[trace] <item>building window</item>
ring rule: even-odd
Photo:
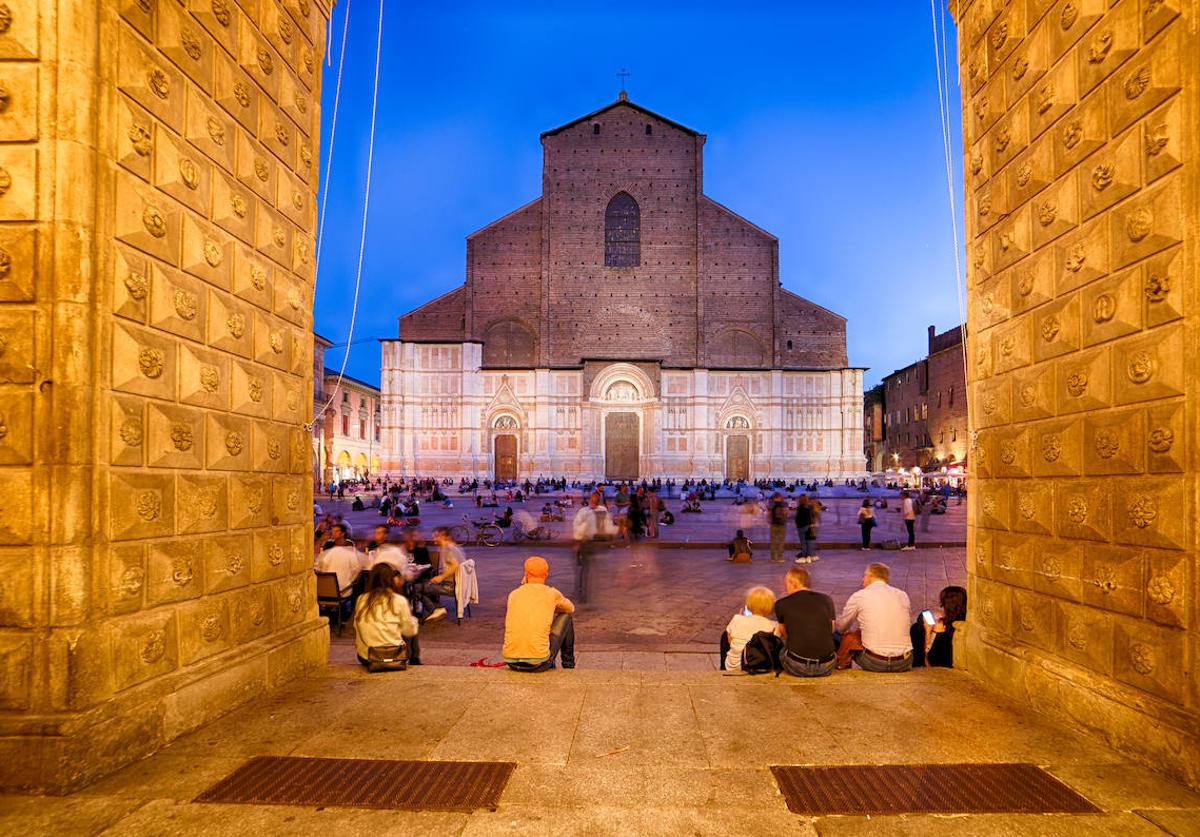
[[[789,339],[786,344],[788,350],[792,350],[793,348],[793,341]]]
[[[957,432],[956,428],[952,428],[952,442],[956,442],[957,440]]]
[[[652,135],[652,125],[650,124],[646,124],[645,127],[645,135],[649,136]]]
[[[374,432],[375,434],[375,442],[381,442],[381,430],[380,425],[376,424]]]
[[[366,422],[364,419],[360,419],[359,424],[359,435],[361,439],[366,439]]]
[[[342,436],[349,436],[349,415],[345,414],[342,417]]]
[[[951,408],[954,404],[954,387],[950,385],[949,390],[948,403]]]
[[[600,135],[600,123],[593,123],[592,127],[592,131],[593,135]]]
[[[605,214],[605,267],[634,267],[640,265],[640,210],[635,200],[627,192],[620,192],[609,201]]]

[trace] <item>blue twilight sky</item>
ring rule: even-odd
[[[705,193],[779,237],[783,286],[847,317],[850,364],[867,367],[866,386],[924,354],[928,324],[945,331],[959,320],[930,6],[918,0],[869,0],[854,4],[793,0],[783,3],[680,2],[427,3],[390,1],[385,5],[374,170],[358,316],[347,374],[378,383],[380,348],[373,338],[397,336],[397,316],[463,283],[466,235],[541,194],[541,133],[609,103],[619,92],[618,69],[628,68],[631,100],[705,134]],[[360,231],[378,14],[378,0],[338,0],[332,22],[331,65],[324,68],[320,162],[329,193],[317,293],[315,329],[339,345],[346,342]],[[960,109],[952,22],[948,14],[955,200],[962,218]],[[342,29],[347,11],[350,17],[332,168],[325,172]],[[338,367],[341,351],[330,351],[326,365]]]

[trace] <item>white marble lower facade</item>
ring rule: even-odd
[[[590,362],[582,369],[481,369],[481,343],[416,343],[394,340],[382,342],[382,473],[396,475],[497,477],[563,476],[586,480],[614,477],[841,479],[866,475],[862,448],[862,370],[853,368],[823,371],[672,369],[641,362]]]

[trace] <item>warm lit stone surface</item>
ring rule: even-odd
[[[310,393],[310,316],[320,57],[328,2],[238,3],[227,0],[6,0],[0,34],[0,185],[0,421],[0,463],[6,496],[0,507],[0,787],[63,790],[133,760],[325,659],[327,640],[316,614],[307,549],[310,457],[305,424]]]
[[[1200,165],[1196,158],[1197,122],[1181,116],[1200,107],[1200,47],[1196,3],[1165,0],[964,1],[957,3],[966,159],[971,408],[977,435],[970,454],[976,491],[968,535],[973,624],[966,639],[972,673],[1026,704],[1101,735],[1117,749],[1133,753],[1200,786],[1200,679],[1195,675],[1200,633],[1196,620],[1196,460],[1194,432],[1199,371],[1194,350],[1196,251]]]
[[[596,659],[583,646],[578,670],[534,675],[459,667],[426,667],[393,674],[367,675],[356,666],[332,665],[169,745],[164,751],[65,798],[0,798],[0,830],[13,833],[114,834],[309,834],[313,833],[454,834],[927,834],[952,824],[958,833],[1039,835],[1154,834],[1186,834],[1200,815],[1200,795],[1116,754],[1093,738],[1036,718],[959,671],[927,670],[893,677],[851,672],[816,681],[727,675],[712,672],[651,672],[592,667]],[[1029,762],[1044,766],[1103,810],[1099,815],[999,815],[954,817],[804,818],[789,814],[768,769],[771,764]],[[518,764],[497,811],[461,814],[198,804],[189,801],[254,754],[389,758],[507,758]]]

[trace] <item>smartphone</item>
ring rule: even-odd
[[[932,626],[935,624],[936,620],[931,610],[926,609],[922,611],[921,615],[923,619],[927,625]]]

